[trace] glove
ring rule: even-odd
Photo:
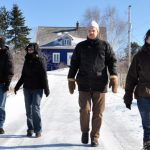
[[[3,91],[5,92],[9,91],[9,87],[5,85],[4,84]]]
[[[15,96],[17,94],[17,90],[15,88],[14,90]]]
[[[14,91],[15,95],[18,93],[16,92],[20,89],[16,86],[15,85]]]
[[[50,90],[48,89],[44,89],[44,94],[45,92],[46,97],[48,97],[50,93]]]
[[[131,104],[126,104],[125,102],[126,108],[129,108],[127,109],[131,110]]]
[[[127,107],[130,111],[131,110],[132,98],[133,100],[132,95],[133,94],[125,93],[124,97],[123,97],[125,105],[126,105],[126,109]]]
[[[70,94],[73,94],[76,86],[75,83],[75,79],[74,81],[72,80],[68,80],[68,86]]]
[[[113,87],[112,88],[112,92],[114,93],[117,93],[118,87],[118,77],[116,76],[112,77],[110,77],[109,88]]]

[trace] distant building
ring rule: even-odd
[[[44,45],[41,45],[40,47],[43,53],[47,56],[48,60],[48,70],[54,70],[58,68],[62,67],[66,65],[69,66],[70,64],[70,60],[74,49],[77,43],[81,42],[82,41],[86,39],[74,37],[67,33],[66,33],[61,36],[57,38],[53,41],[50,42]]]
[[[79,23],[77,21],[76,26],[77,27],[38,27],[37,36],[36,40],[39,44],[42,51],[46,56],[48,60],[48,70],[53,70],[57,69],[61,67],[68,66],[70,65],[70,60],[74,49],[77,44],[82,41],[86,39],[87,35],[87,32],[86,27],[79,27]],[[106,28],[104,27],[100,27],[100,33],[101,39],[106,40]]]

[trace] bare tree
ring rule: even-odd
[[[84,18],[82,22],[83,27],[84,26],[87,26],[89,23],[90,22],[93,20],[94,20],[99,23],[100,19],[100,11],[98,7],[94,7],[92,8],[88,8],[85,12],[83,18]]]
[[[123,46],[124,48],[127,44],[127,29],[126,31],[127,27],[127,23],[123,18],[119,18],[117,11],[115,7],[107,7],[105,10],[101,20],[101,24],[99,25],[105,26],[107,30],[107,39],[115,51],[123,50]]]
[[[20,51],[19,50],[16,54],[14,51],[15,50],[11,50],[13,56],[14,68],[14,73],[15,73],[13,77],[12,81],[10,85],[10,92],[13,92],[15,86],[17,82],[21,76],[22,69],[24,61],[25,51],[24,50]]]

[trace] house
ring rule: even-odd
[[[86,39],[80,38],[78,38],[73,36],[68,33],[64,33],[64,34],[52,41],[44,45],[41,45],[40,48],[44,54],[45,54],[48,59],[48,70],[53,70],[57,69],[61,67],[68,66],[70,65],[70,60],[74,49],[77,44],[78,43],[85,40]]]
[[[87,33],[86,27],[79,27],[79,23],[77,21],[76,26],[77,27],[38,27],[37,36],[36,42],[37,40],[38,44],[39,42],[40,48],[47,58],[48,62],[48,70],[54,70],[65,66],[69,66],[70,64],[70,60],[74,49],[77,44],[82,41],[86,39]],[[100,27],[100,33],[101,38],[105,40],[106,38],[106,28],[104,27]]]

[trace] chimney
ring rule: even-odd
[[[76,30],[80,29],[79,28],[79,22],[77,20],[76,25]]]

